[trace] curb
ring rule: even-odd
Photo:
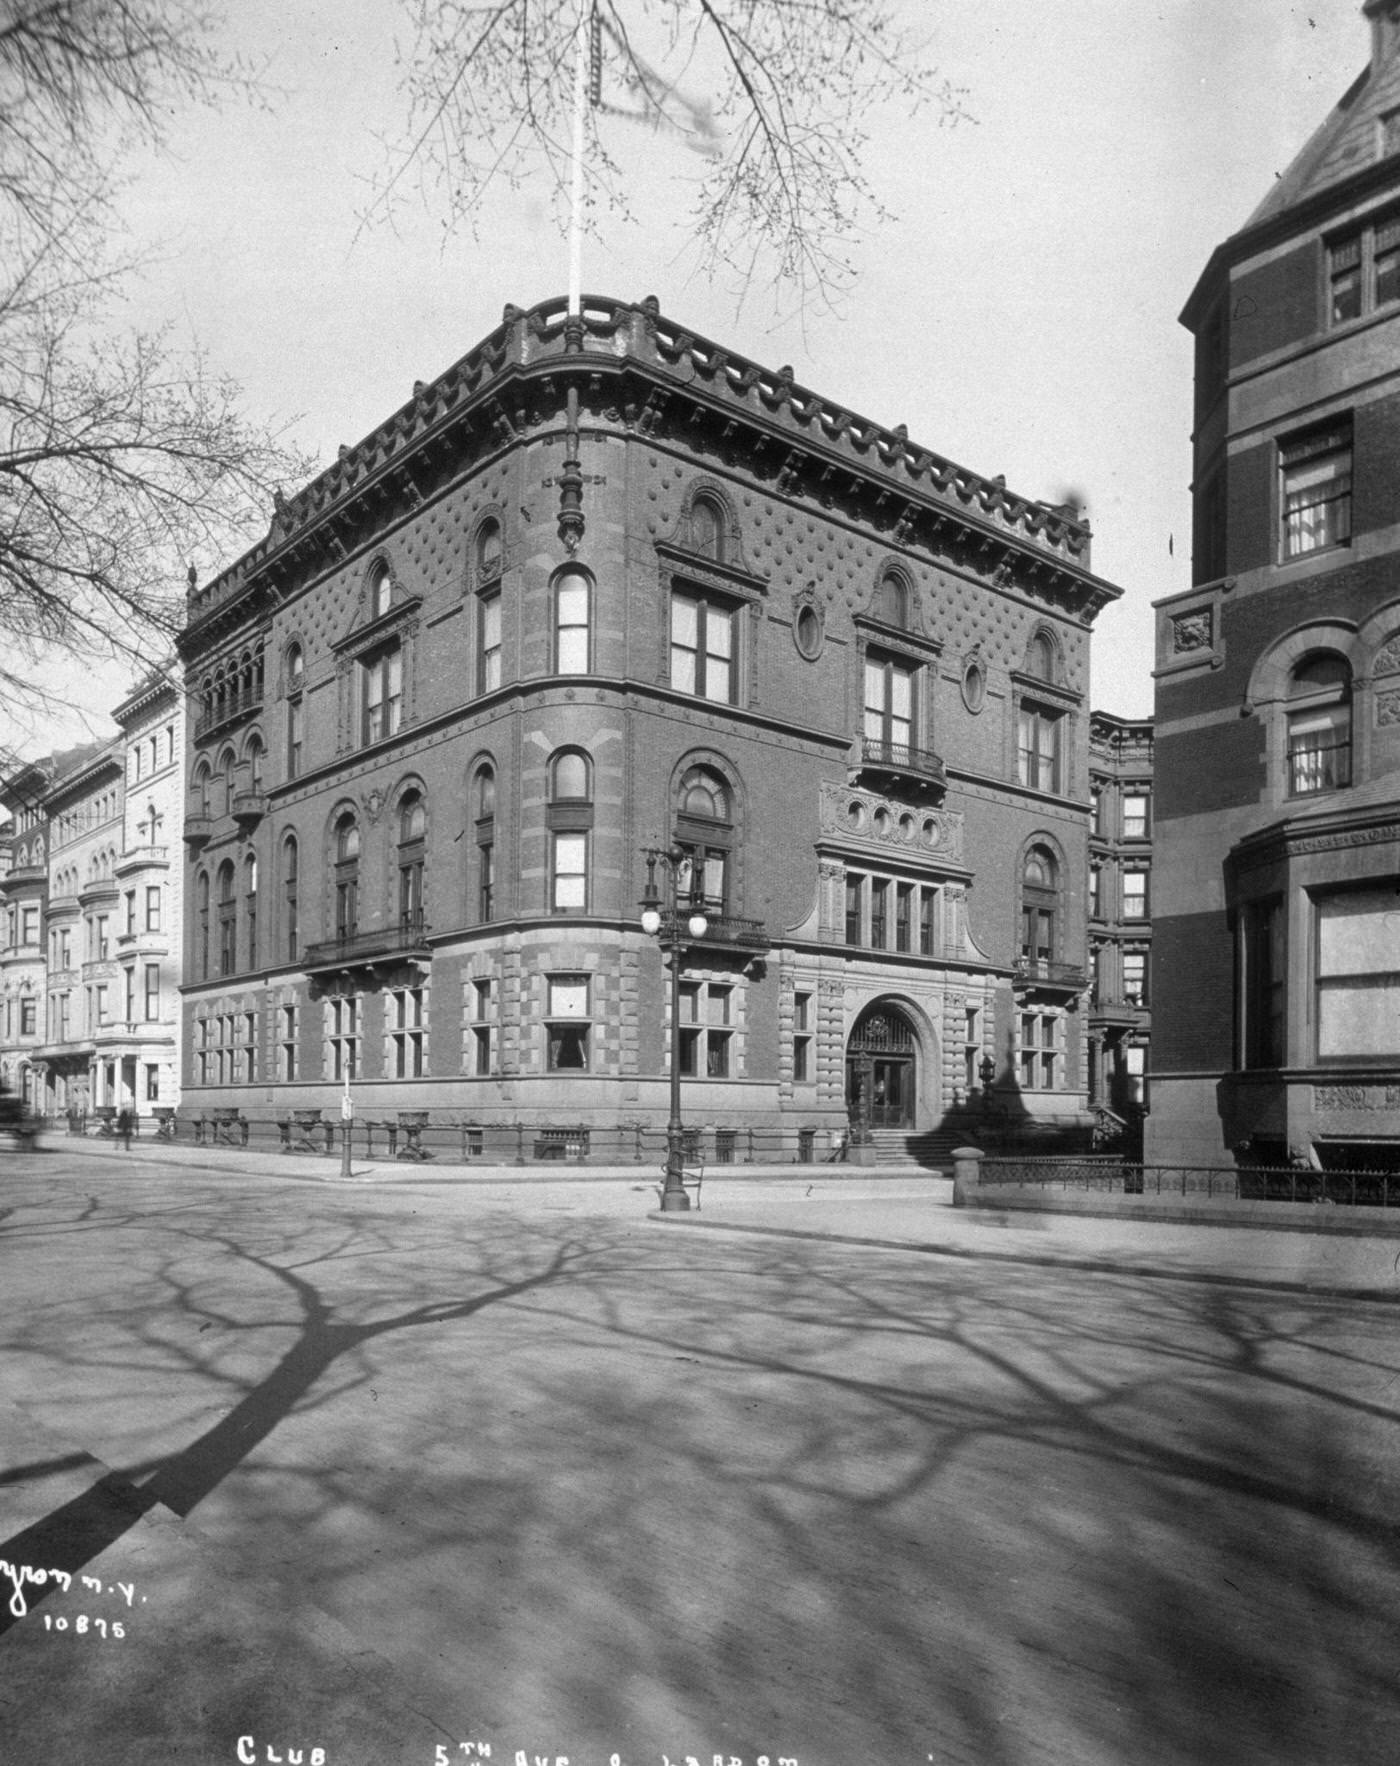
[[[968,1261],[988,1261],[1233,1288],[1383,1304],[1400,1304],[1400,1282],[1395,1290],[1297,1282],[1210,1271],[1164,1270],[1157,1266],[1133,1262],[981,1249],[940,1243],[706,1220],[685,1212],[664,1213],[658,1210],[646,1213],[645,1220],[740,1234],[823,1242],[952,1258]]]

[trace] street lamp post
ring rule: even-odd
[[[665,1179],[661,1203],[663,1213],[688,1210],[691,1204],[683,1183],[684,1133],[681,1112],[680,1000],[679,983],[683,952],[688,944],[704,937],[709,925],[699,901],[692,897],[684,913],[677,895],[678,871],[689,855],[680,850],[650,848],[646,849],[647,875],[641,906],[641,928],[656,939],[667,956],[670,975],[670,1092]],[[655,875],[658,863],[667,871],[666,899],[663,903]]]

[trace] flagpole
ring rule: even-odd
[[[593,0],[579,0],[576,40],[572,138],[572,181],[569,238],[569,270],[568,315],[576,319],[581,311],[581,267],[584,191],[584,128],[588,86],[590,54],[590,19]]]

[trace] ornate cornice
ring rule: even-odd
[[[585,299],[581,350],[566,323],[562,299],[524,311],[508,306],[501,326],[433,383],[417,383],[412,399],[293,497],[278,497],[267,536],[220,576],[189,591],[183,651],[202,650],[216,631],[249,617],[251,597],[280,599],[349,554],[457,476],[561,415],[575,393],[585,439],[591,428],[684,439],[787,495],[837,507],[905,549],[923,549],[988,578],[994,585],[1039,595],[1087,621],[1122,592],[1089,572],[1090,529],[1072,510],[1017,496],[1001,478],[987,479],[909,440],[904,428],[888,429],[836,406],[794,381],[790,369],[768,370],[664,319],[654,299],[635,304],[591,295]]]

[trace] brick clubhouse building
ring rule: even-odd
[[[1367,0],[1371,61],[1240,232],[1216,249],[1182,315],[1196,340],[1194,589],[1158,604],[1150,1157],[1216,1165],[1240,1159],[1394,1168],[1400,1160],[1400,4]]]
[[[672,1010],[662,946],[640,926],[648,886],[706,927],[682,949],[677,1024],[684,1116],[715,1154],[790,1158],[848,1127],[918,1153],[978,1122],[1083,1125],[1088,1085],[1085,1021],[1090,627],[1117,590],[1093,575],[1079,512],[1025,499],[665,319],[655,306],[591,297],[573,319],[559,302],[519,311],[304,490],[278,504],[267,539],[205,586],[191,586],[182,651],[190,690],[183,1114],[255,1129],[335,1113],[348,1075],[360,1121],[418,1120],[487,1153],[556,1139],[573,1150],[655,1151],[668,1116]]]

